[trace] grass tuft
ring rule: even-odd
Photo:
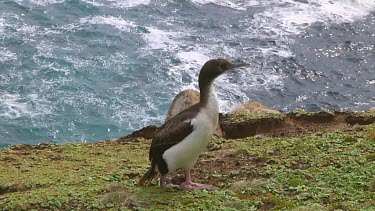
[[[371,141],[371,142],[375,142],[375,127],[371,129],[370,129],[367,136],[367,139]]]
[[[375,192],[375,177],[369,187],[369,191],[371,192]]]

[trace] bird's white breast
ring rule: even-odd
[[[192,133],[187,136],[184,140],[165,151],[163,157],[167,164],[169,172],[171,172],[179,168],[188,169],[192,168],[196,162],[199,156],[205,148],[211,139],[212,136],[216,129],[218,122],[219,107],[218,102],[216,96],[214,92],[210,92],[209,100],[206,106],[201,108],[198,114],[195,118],[190,121],[194,129]]]

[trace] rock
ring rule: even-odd
[[[41,143],[34,147],[41,150],[45,149],[49,149],[53,147],[54,146],[56,146],[56,144],[51,142],[43,142],[45,143]]]
[[[10,149],[13,150],[29,150],[33,148],[33,147],[32,145],[24,144],[19,144],[17,145],[11,146]]]
[[[370,124],[375,123],[375,112],[374,112],[370,110],[369,111],[363,112],[351,112],[351,113],[345,120],[347,123],[352,125],[357,124],[362,125],[366,125]]]
[[[165,121],[167,121],[180,112],[189,107],[199,102],[200,97],[200,93],[197,91],[190,89],[186,90],[185,90],[176,95],[176,96],[172,102],[167,114]]]
[[[232,112],[222,117],[220,123],[220,127],[222,131],[223,137],[230,138],[240,138],[257,135],[267,131],[271,129],[275,129],[280,128],[284,120],[278,116],[282,114],[279,111],[271,109],[257,102],[249,102],[239,106]],[[231,121],[234,120],[234,122]]]
[[[177,114],[195,104],[199,102],[200,98],[200,93],[195,90],[189,89],[183,91],[176,95],[176,96],[172,102],[167,114],[165,121],[166,122]],[[219,124],[214,134],[215,135],[220,137],[222,136],[222,132],[220,126]]]
[[[375,107],[371,107],[373,108],[369,108],[367,111],[371,112],[375,112]]]
[[[243,138],[253,136],[260,134],[268,133],[271,131],[277,130],[285,125],[284,117],[280,114],[272,114],[275,116],[257,116],[245,114],[226,114],[221,118],[220,125],[222,132],[224,138],[232,139]]]
[[[271,109],[257,102],[249,102],[239,106],[232,112],[230,113],[237,114],[280,114],[280,112],[276,110]]]
[[[287,114],[287,116],[291,118],[296,120],[309,122],[314,123],[325,123],[334,121],[335,115],[333,112],[326,111],[312,112],[298,111],[294,111]]]
[[[120,138],[119,141],[125,141],[131,139],[139,138],[152,139],[155,135],[157,131],[158,127],[153,125],[152,125],[145,127],[139,130],[134,131],[134,132],[127,136]]]

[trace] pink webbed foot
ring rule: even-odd
[[[189,182],[186,181],[186,182],[181,183],[179,187],[180,189],[187,190],[218,190],[218,188],[214,186],[208,184],[204,184]]]

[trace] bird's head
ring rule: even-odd
[[[214,81],[215,78],[228,71],[229,70],[239,67],[244,67],[249,65],[245,63],[241,63],[235,64],[225,59],[213,59],[208,61],[207,61],[202,68],[199,75],[199,84],[200,88],[203,84],[209,84]]]

